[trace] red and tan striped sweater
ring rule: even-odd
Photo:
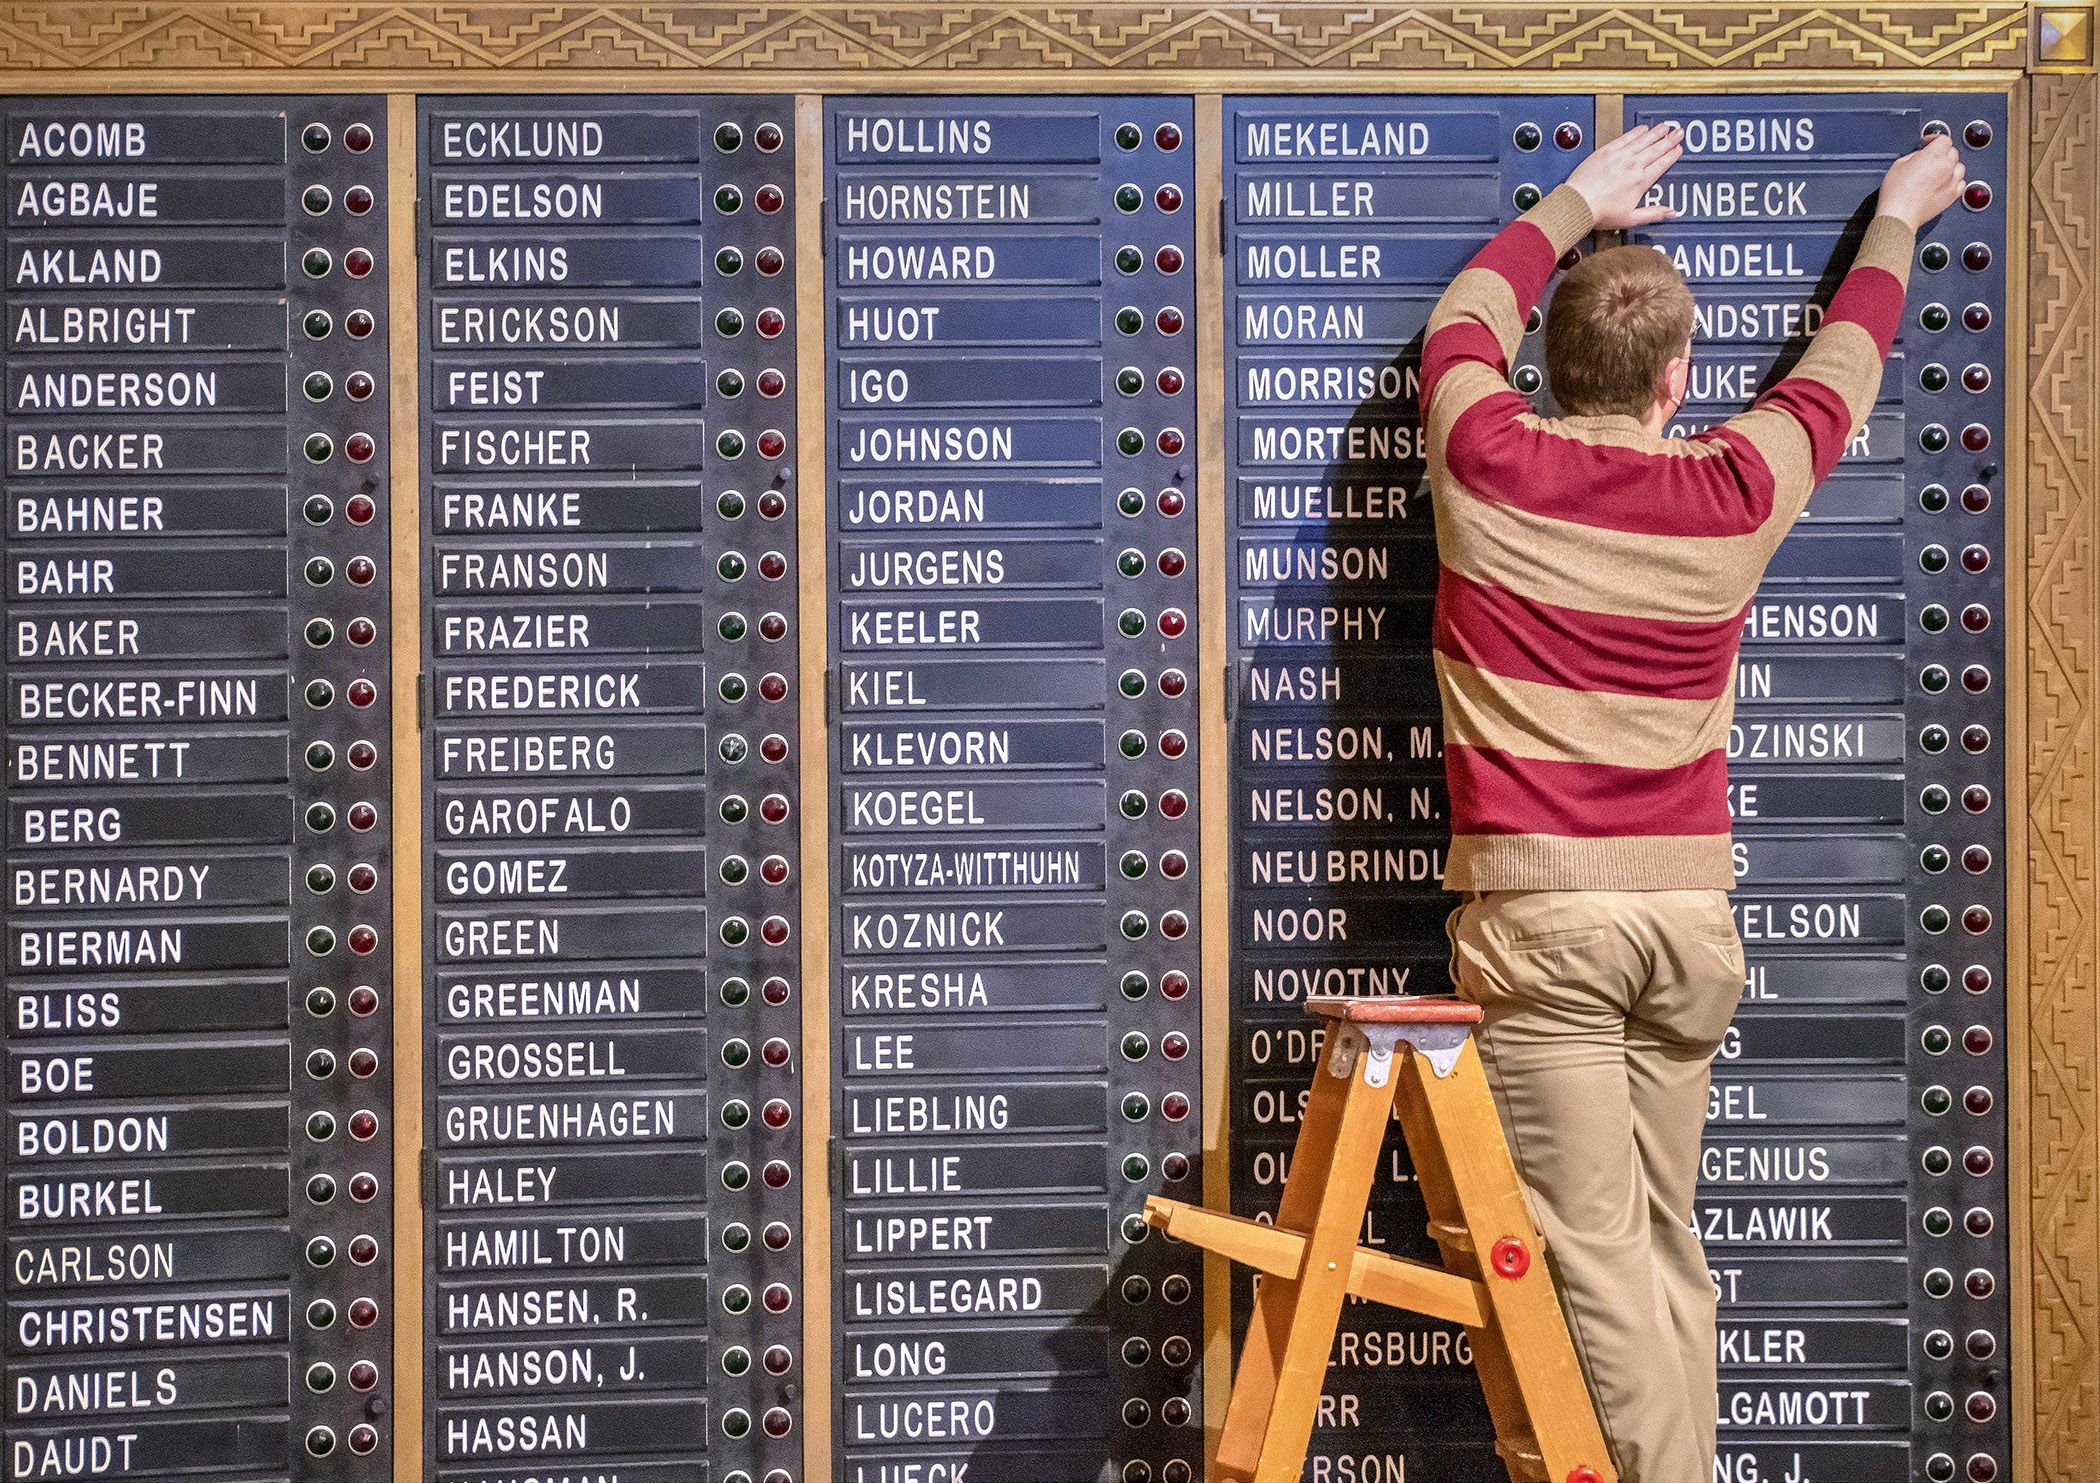
[[[1734,886],[1725,758],[1743,617],[1772,553],[1869,413],[1901,315],[1914,232],[1899,218],[1876,216],[1811,345],[1790,374],[1742,414],[1688,440],[1652,437],[1630,416],[1540,418],[1509,385],[1509,359],[1560,254],[1590,231],[1593,217],[1582,195],[1565,185],[1497,236],[1457,278],[1431,315],[1420,379],[1441,570],[1433,636],[1454,832],[1443,884],[1453,891],[1727,889]]]

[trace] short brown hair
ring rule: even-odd
[[[1665,254],[1646,246],[1621,246],[1589,255],[1564,275],[1552,299],[1545,329],[1545,360],[1554,395],[1563,410],[1572,415],[1646,415],[1654,401],[1667,362],[1683,353],[1693,328],[1694,298]]]

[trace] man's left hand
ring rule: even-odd
[[[1674,124],[1637,126],[1597,149],[1575,169],[1567,181],[1589,202],[1597,230],[1617,230],[1672,219],[1679,213],[1664,205],[1643,206],[1642,200],[1663,174],[1677,162],[1683,151],[1683,131]]]

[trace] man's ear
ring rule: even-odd
[[[1665,364],[1663,388],[1667,401],[1674,407],[1682,404],[1687,391],[1690,365],[1690,349],[1689,344],[1682,354]]]

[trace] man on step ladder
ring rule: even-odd
[[[1942,136],[1890,167],[1852,266],[1800,361],[1746,412],[1690,439],[1660,436],[1686,393],[1694,299],[1665,255],[1646,247],[1616,247],[1585,258],[1559,283],[1545,328],[1546,371],[1565,417],[1542,419],[1509,385],[1509,359],[1559,258],[1593,230],[1644,226],[1675,214],[1642,201],[1682,151],[1677,129],[1642,127],[1605,146],[1473,259],[1436,306],[1422,351],[1421,392],[1441,566],[1434,635],[1454,833],[1444,883],[1465,897],[1448,921],[1457,991],[1485,1010],[1476,1041],[1520,1178],[1533,1205],[1573,1340],[1623,1483],[1708,1483],[1716,1441],[1715,1294],[1691,1221],[1711,1061],[1741,992],[1746,966],[1725,893],[1734,883],[1725,757],[1742,620],[1774,549],[1871,411],[1902,312],[1916,229],[1957,200],[1965,179],[1956,148]]]

